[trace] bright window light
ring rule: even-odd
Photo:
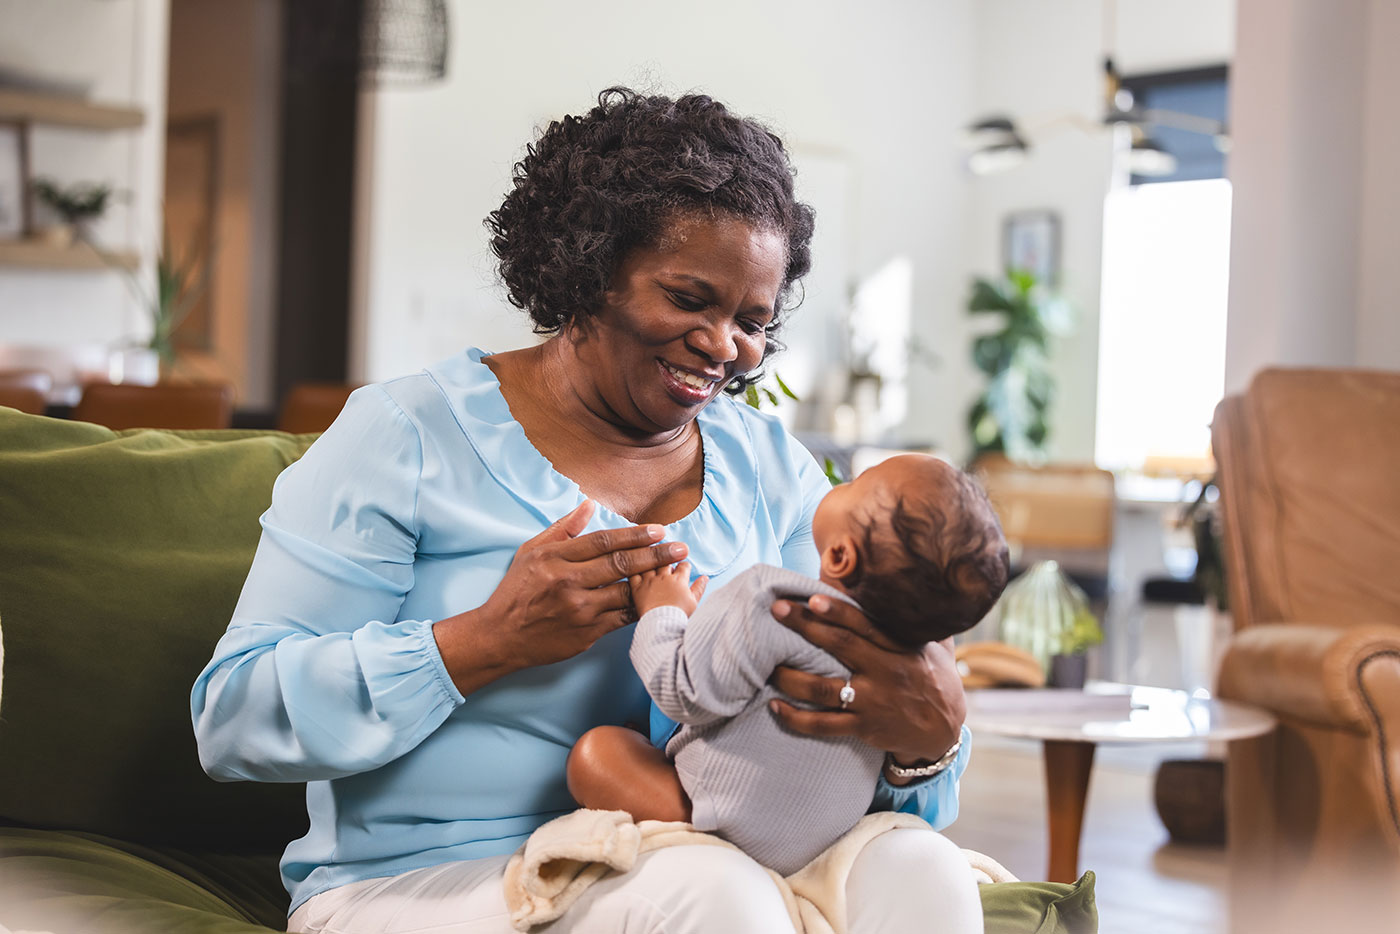
[[[1227,179],[1211,179],[1143,185],[1115,190],[1106,198],[1105,211],[1096,430],[1096,463],[1110,469],[1140,469],[1149,459],[1173,462],[1206,458],[1209,448],[1209,422],[1223,392],[1231,199],[1231,186]]]

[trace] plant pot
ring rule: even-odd
[[[142,347],[132,347],[113,351],[109,359],[109,369],[108,378],[113,383],[125,383],[139,385],[154,385],[159,381],[161,374],[161,365],[160,358],[154,350]]]
[[[1049,687],[1081,689],[1084,687],[1087,675],[1087,653],[1078,653],[1069,655],[1057,654],[1051,657],[1047,682]]]
[[[56,224],[44,228],[37,233],[37,239],[47,246],[59,249],[68,249],[74,244],[76,230],[71,224]]]

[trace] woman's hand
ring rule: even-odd
[[[464,695],[510,672],[561,661],[585,651],[602,636],[636,620],[627,578],[684,559],[689,549],[679,541],[657,546],[665,531],[658,525],[603,530],[580,536],[595,508],[587,499],[580,506],[519,547],[501,583],[481,607],[435,623],[433,632],[449,673]]]
[[[940,758],[958,738],[967,710],[950,640],[915,650],[901,649],[880,633],[855,606],[816,594],[805,604],[780,599],[773,606],[773,616],[812,644],[828,652],[853,672],[850,682],[855,699],[842,711],[839,693],[846,682],[785,667],[777,668],[770,682],[785,696],[827,709],[805,710],[783,700],[772,701],[772,709],[786,727],[796,732],[818,736],[854,736],[908,764]]]

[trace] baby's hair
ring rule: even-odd
[[[1009,553],[997,516],[981,487],[961,470],[938,494],[915,499],[898,495],[886,518],[874,518],[866,523],[862,553],[864,567],[850,592],[877,628],[902,647],[913,648],[966,631],[980,621],[993,607],[1009,580]]]

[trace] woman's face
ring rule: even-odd
[[[583,324],[584,341],[580,346],[594,384],[618,421],[636,430],[651,433],[678,428],[693,419],[733,378],[753,370],[761,361],[786,267],[786,237],[735,218],[712,219],[688,217],[674,223],[657,246],[636,248],[623,258],[598,313]]]

